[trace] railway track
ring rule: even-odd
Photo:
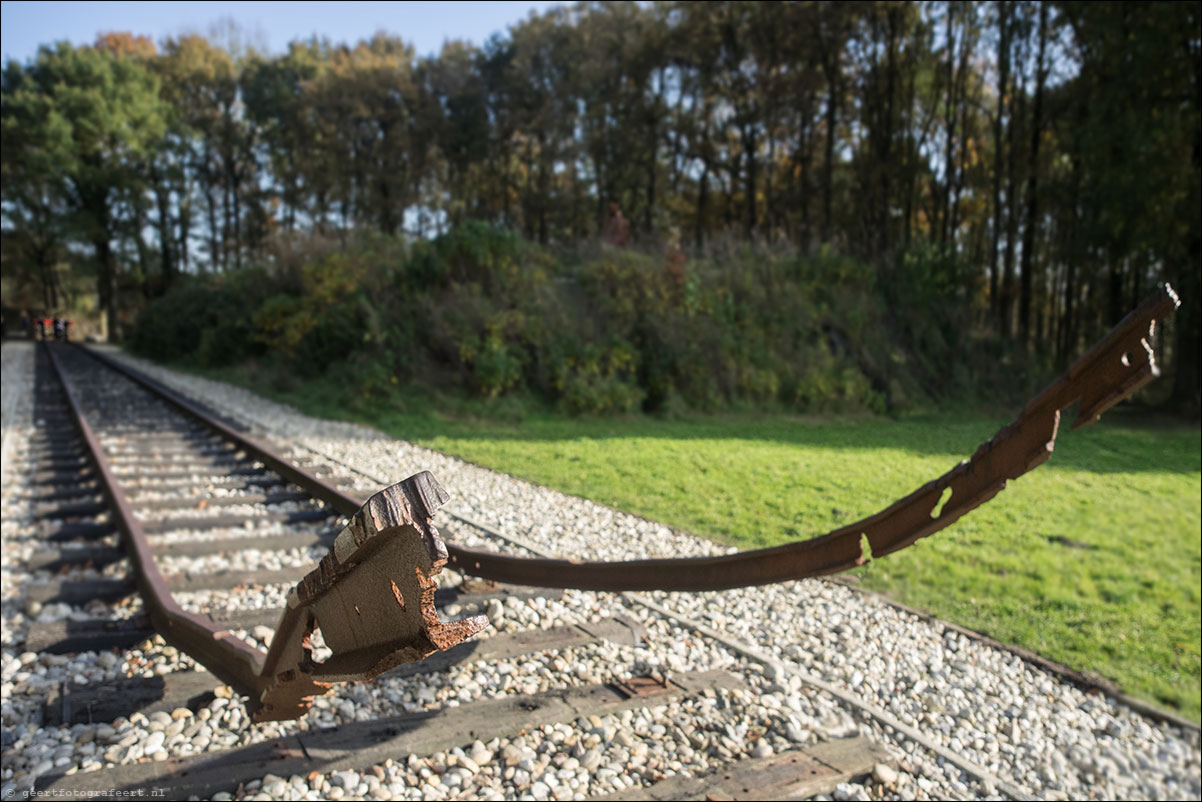
[[[19,452],[26,512],[37,519],[37,549],[26,549],[22,654],[6,655],[5,680],[40,668],[48,678],[33,699],[41,726],[14,727],[6,709],[5,748],[31,755],[20,764],[5,757],[5,798],[29,789],[62,794],[141,792],[173,798],[584,798],[774,798],[832,793],[838,798],[1027,796],[1056,786],[1038,773],[1016,770],[1022,737],[1007,731],[1000,755],[970,736],[991,734],[983,721],[965,729],[958,714],[952,739],[937,720],[816,670],[786,641],[759,642],[743,625],[750,618],[779,619],[780,612],[747,591],[699,597],[663,594],[621,594],[488,585],[444,570],[435,600],[443,619],[486,613],[493,624],[480,637],[421,662],[404,664],[372,682],[337,686],[301,721],[251,724],[242,698],[155,634],[137,596],[94,473],[90,472],[44,363],[37,370],[38,431]],[[266,647],[289,589],[323,555],[344,523],[339,512],[260,460],[108,372],[84,352],[61,349],[65,375],[83,389],[93,426],[156,550],[155,561],[183,608],[212,618],[249,644]],[[443,527],[459,545],[524,555],[551,556],[538,538],[516,537],[462,515]],[[306,473],[326,473],[336,486],[366,495],[388,479],[299,446],[282,458]],[[1185,744],[1184,765],[1197,764],[1197,734],[1158,723]],[[890,689],[903,697],[922,696],[914,684]],[[838,605],[841,588],[819,590]]]
[[[629,792],[682,799],[730,785],[730,793],[819,794],[895,761],[882,747],[844,727],[839,737],[821,737],[784,711],[756,706],[757,688],[768,682],[759,666],[734,652],[722,660],[702,659],[682,670],[667,670],[663,656],[681,638],[666,622],[641,620],[627,604],[601,602],[594,593],[496,585],[445,572],[434,599],[444,618],[486,612],[494,623],[482,638],[389,671],[373,683],[340,686],[301,721],[252,725],[233,690],[156,634],[119,539],[115,510],[80,433],[72,427],[68,397],[55,383],[55,363],[77,400],[155,554],[153,559],[181,608],[206,616],[253,647],[268,647],[290,588],[327,552],[346,518],[257,458],[77,348],[57,347],[37,354],[37,433],[20,457],[32,466],[30,498],[43,544],[26,563],[38,578],[25,593],[31,622],[22,645],[27,656],[91,654],[122,677],[102,683],[67,677],[47,692],[41,711],[43,729],[91,734],[81,760],[62,751],[33,781],[35,791],[71,795],[142,793],[178,798],[273,792],[273,796],[437,796],[467,785],[479,793],[559,798]],[[658,758],[648,743],[666,735],[672,748]],[[469,545],[487,545],[464,528]]]

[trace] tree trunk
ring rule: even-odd
[[[946,37],[947,56],[946,79],[947,90],[945,104],[945,134],[944,179],[941,208],[939,238],[940,247],[945,249],[947,245],[952,187],[954,179],[953,156],[953,144],[955,136],[955,118],[954,114],[955,90],[954,58],[955,54],[955,41],[953,28],[954,12],[954,0],[949,0],[947,4]]]
[[[1064,367],[1075,349],[1076,341],[1077,315],[1075,307],[1079,295],[1077,285],[1078,266],[1082,264],[1081,229],[1079,210],[1081,190],[1081,161],[1079,146],[1075,144],[1072,155],[1072,177],[1069,210],[1069,229],[1066,235],[1064,249],[1065,253],[1066,273],[1063,291],[1063,308],[1056,362],[1058,367]]]
[[[897,37],[898,33],[897,16],[901,9],[897,7],[889,7],[886,12],[888,33],[886,69],[886,88],[884,129],[881,138],[881,151],[879,164],[880,176],[880,185],[878,233],[880,244],[878,254],[885,257],[888,253],[890,247],[889,224],[892,188],[893,143],[895,120],[895,100],[897,65]]]
[[[217,202],[214,197],[212,187],[207,185],[205,193],[209,223],[210,255],[210,266],[215,271],[222,269],[222,255],[219,242],[220,230],[217,221]]]
[[[115,262],[106,225],[104,231],[93,238],[93,244],[98,265],[98,291],[100,307],[105,312],[109,342],[121,341],[118,311],[118,292]]]
[[[1034,263],[1033,252],[1035,247],[1038,227],[1038,158],[1042,127],[1042,104],[1046,71],[1044,67],[1048,13],[1046,2],[1040,2],[1038,37],[1039,44],[1036,65],[1036,82],[1032,120],[1031,144],[1028,156],[1028,173],[1026,211],[1026,226],[1024,232],[1021,273],[1021,289],[1019,311],[1020,333],[1020,345],[1025,350],[1030,342],[1030,330]]]
[[[741,137],[744,150],[744,156],[746,167],[745,175],[746,213],[745,233],[749,239],[753,236],[758,225],[757,212],[757,200],[756,196],[758,163],[755,154],[756,144],[754,131],[750,125],[742,126]]]
[[[36,248],[36,260],[42,291],[44,307],[48,310],[57,309],[59,300],[58,283],[52,251],[49,247],[43,245]]]
[[[231,189],[228,182],[223,180],[222,193],[222,227],[221,231],[222,263],[222,271],[228,270],[229,264],[231,227]]]
[[[138,259],[138,282],[142,293],[145,298],[150,267],[150,257],[143,233],[147,223],[147,216],[143,197],[136,197],[132,203],[134,228],[131,235],[134,241]]]
[[[1202,376],[1200,372],[1200,340],[1202,336],[1202,318],[1199,307],[1202,302],[1202,188],[1196,178],[1202,170],[1202,128],[1197,125],[1199,117],[1199,98],[1196,92],[1191,97],[1194,118],[1191,169],[1194,179],[1190,183],[1184,214],[1189,223],[1184,252],[1176,262],[1180,266],[1175,285],[1182,305],[1174,322],[1175,340],[1174,356],[1175,372],[1173,388],[1169,403],[1178,410],[1197,417],[1202,406]],[[1191,47],[1192,39],[1186,39],[1186,49],[1191,53],[1195,88],[1202,82],[1202,61]]]
[[[240,269],[242,265],[241,218],[240,201],[240,178],[235,170],[231,177],[232,210],[234,263],[236,269]]]
[[[953,163],[954,182],[952,191],[949,232],[950,245],[954,252],[957,247],[957,238],[959,226],[960,198],[962,190],[965,185],[965,163],[966,145],[969,135],[968,121],[969,103],[967,95],[968,57],[972,44],[969,39],[969,32],[966,26],[962,34],[963,40],[961,44],[960,57],[955,84],[960,118],[959,128],[960,134]]]
[[[664,83],[664,72],[661,66],[659,73],[658,90],[655,95],[655,105],[648,115],[648,131],[649,137],[646,169],[647,177],[643,229],[646,234],[651,234],[653,227],[653,221],[657,190],[658,144],[659,129],[657,116],[659,104],[662,99]]]
[[[179,204],[178,236],[177,243],[178,250],[177,265],[181,271],[187,271],[190,266],[189,236],[191,219],[191,202],[189,189],[184,189],[180,195]]]
[[[1007,231],[1000,299],[1000,333],[1004,340],[1012,337],[1013,319],[1014,284],[1015,260],[1017,248],[1018,222],[1017,198],[1019,185],[1018,170],[1017,126],[1014,122],[1020,118],[1025,90],[1024,82],[1019,82],[1017,89],[1012,95],[1016,101],[1016,107],[1010,116],[1007,191]]]
[[[999,0],[997,4],[999,19],[999,28],[997,102],[997,112],[994,123],[994,137],[995,145],[993,179],[993,221],[989,269],[989,293],[990,313],[996,323],[1000,309],[999,296],[999,267],[998,262],[1002,217],[1001,193],[1004,145],[1003,138],[1006,91],[1008,87],[1010,60],[1010,6],[1008,0]]]
[[[913,110],[915,105],[916,87],[916,70],[910,68],[903,102],[901,126],[905,134],[905,152],[904,157],[902,198],[903,208],[903,250],[908,250],[912,236],[914,196],[918,172],[914,155],[921,149],[915,146]]]
[[[766,223],[768,241],[772,240],[775,231],[779,230],[779,222],[776,218],[777,208],[773,196],[773,175],[776,164],[776,140],[770,125],[769,128],[768,162],[764,180],[765,196],[765,202],[763,212],[763,218]]]
[[[1063,308],[1060,325],[1060,335],[1057,340],[1060,344],[1056,361],[1058,366],[1065,364],[1070,353],[1074,350],[1075,342],[1074,330],[1076,326],[1074,304],[1076,293],[1076,284],[1077,265],[1075,260],[1071,259],[1068,261],[1063,293]]]
[[[174,279],[175,270],[174,263],[174,253],[170,207],[170,189],[162,184],[160,178],[157,174],[151,174],[155,181],[155,194],[157,209],[157,222],[160,250],[160,267],[165,284],[170,284]]]
[[[646,190],[646,201],[644,211],[644,222],[643,226],[644,232],[650,234],[653,228],[653,213],[656,200],[656,186],[657,164],[656,154],[657,146],[657,130],[653,123],[651,128],[650,145],[650,151],[646,168],[647,177]]]
[[[705,231],[705,223],[708,201],[708,192],[710,165],[707,158],[703,165],[703,171],[699,179],[698,198],[695,214],[694,246],[699,252],[704,245]]]
[[[811,162],[809,130],[803,123],[798,159],[799,165],[799,175],[797,183],[797,204],[800,215],[798,245],[804,253],[809,251],[811,242],[810,199],[810,166]]]
[[[821,237],[823,243],[828,243],[832,235],[832,194],[833,170],[837,121],[837,102],[839,90],[838,61],[839,57],[836,53],[829,56],[830,67],[826,58],[823,62],[828,84],[828,95],[825,118],[827,132],[822,180],[823,206]]]

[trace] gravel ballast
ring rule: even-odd
[[[1198,798],[1202,793],[1198,731],[1149,719],[1106,696],[1082,691],[1018,658],[837,583],[815,580],[708,594],[647,594],[659,606],[773,658],[765,665],[624,595],[569,591],[559,598],[510,599],[483,604],[493,623],[484,636],[624,616],[643,625],[648,636],[636,647],[605,642],[509,659],[465,662],[445,672],[338,686],[303,721],[250,726],[237,699],[219,697],[198,712],[67,727],[39,727],[40,709],[51,689],[65,678],[93,683],[195,668],[193,661],[155,638],[133,649],[66,657],[22,653],[17,646],[36,622],[23,603],[24,588],[42,578],[21,569],[33,546],[32,509],[18,455],[30,433],[31,349],[24,343],[4,344],[3,765],[3,798],[51,771],[80,771],[244,745],[299,731],[390,714],[440,709],[515,692],[529,693],[625,678],[649,671],[670,674],[728,668],[746,681],[747,688],[479,742],[436,754],[403,756],[359,770],[299,777],[266,776],[235,793],[239,798],[571,798],[607,794],[680,772],[701,773],[742,757],[762,756],[858,731],[881,742],[897,761],[860,784],[839,785],[834,798],[999,798],[995,780],[1044,800],[1089,797],[1144,799]],[[362,473],[347,487],[363,494],[422,470],[432,471],[452,496],[447,509],[502,533],[512,533],[541,552],[583,560],[719,554],[727,550],[698,537],[464,462],[357,425],[316,420],[232,386],[176,372],[110,350],[111,354],[279,442],[313,450],[311,461],[348,476],[347,465]],[[206,558],[160,557],[168,574],[303,566],[312,550]],[[932,742],[985,768],[989,776],[977,777],[855,707],[805,683],[811,674],[916,729]],[[246,609],[279,606],[283,587],[261,587],[230,594],[203,592],[181,598],[190,609],[230,604]],[[443,535],[473,547],[519,552],[511,543],[439,514]],[[271,632],[238,634],[258,643]],[[54,609],[51,616],[79,615],[82,611]],[[476,612],[448,608],[446,618]]]

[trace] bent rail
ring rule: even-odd
[[[1062,375],[1024,407],[1015,421],[999,431],[969,459],[876,514],[809,540],[718,557],[601,562],[520,558],[448,545],[451,564],[461,572],[509,583],[609,591],[669,590],[674,591],[707,591],[773,583],[840,572],[865,563],[862,541],[866,538],[877,558],[898,551],[944,528],[998,494],[1008,482],[1045,462],[1052,452],[1062,410],[1080,400],[1082,406],[1072,428],[1094,423],[1102,413],[1159,375],[1149,341],[1157,321],[1174,311],[1180,304],[1171,287],[1164,285],[1131,313]]]
[[[420,658],[461,641],[487,625],[482,618],[440,623],[433,609],[431,576],[447,561],[462,573],[514,584],[607,591],[704,591],[758,585],[835,573],[865,563],[863,541],[875,556],[888,555],[944,528],[1001,492],[1007,482],[1039,466],[1051,456],[1063,409],[1081,402],[1073,428],[1087,425],[1160,374],[1149,342],[1157,322],[1180,306],[1175,292],[1165,284],[1020,411],[1018,417],[953,469],[872,516],[810,540],[718,557],[598,562],[516,557],[441,543],[430,518],[447,497],[429,473],[420,474],[365,501],[320,480],[253,439],[214,419],[191,400],[142,374],[92,350],[90,355],[149,389],[352,519],[329,556],[295,588],[268,655],[249,647],[203,618],[178,609],[158,574],[135,519],[128,515],[132,558],[158,630],[252,699],[258,719],[298,717],[306,712],[313,694],[324,692],[331,682],[372,676],[399,662]],[[313,663],[307,640],[323,616],[351,634],[334,642],[335,656],[324,663]],[[118,510],[129,511],[109,471],[97,461],[107,491]],[[384,628],[378,631],[358,624],[359,607],[371,604]],[[94,454],[103,459],[68,387],[68,397]],[[392,593],[382,592],[382,579],[390,577]]]

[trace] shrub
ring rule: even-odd
[[[205,367],[228,366],[261,351],[250,320],[268,285],[267,277],[260,271],[248,270],[240,273],[213,277],[188,278],[175,285],[166,294],[149,305],[136,320],[129,346],[136,353],[158,360],[193,359]]]
[[[362,286],[364,271],[360,264],[343,254],[332,254],[302,266],[300,295],[278,294],[266,299],[252,317],[257,340],[309,376],[322,372],[331,364],[351,357],[363,343],[370,306]]]
[[[665,255],[607,247],[561,259],[508,231],[474,221],[433,240],[410,244],[388,237],[354,237],[343,251],[326,242],[290,249],[280,246],[271,268],[185,280],[145,309],[133,333],[134,350],[156,359],[191,358],[206,366],[227,365],[257,355],[288,379],[325,373],[354,399],[386,397],[396,385],[415,381],[488,399],[537,397],[571,414],[624,414],[640,407],[646,411],[718,410],[744,405],[816,411],[888,410],[961,391],[979,381],[1005,384],[1005,371],[983,374],[1000,360],[979,358],[985,346],[965,345],[979,291],[976,273],[959,258],[928,248],[915,248],[884,270],[824,251],[812,256],[740,247],[719,258],[687,260],[678,249]]]
[[[625,341],[615,340],[604,346],[581,343],[575,340],[559,339],[549,356],[553,387],[561,409],[572,414],[624,414],[635,410],[646,394],[635,382],[638,365],[638,357],[633,347]]]
[[[522,377],[522,360],[520,354],[505,343],[500,336],[494,333],[486,337],[482,345],[473,352],[468,360],[471,366],[474,385],[477,392],[487,398],[494,398],[513,388]]]

